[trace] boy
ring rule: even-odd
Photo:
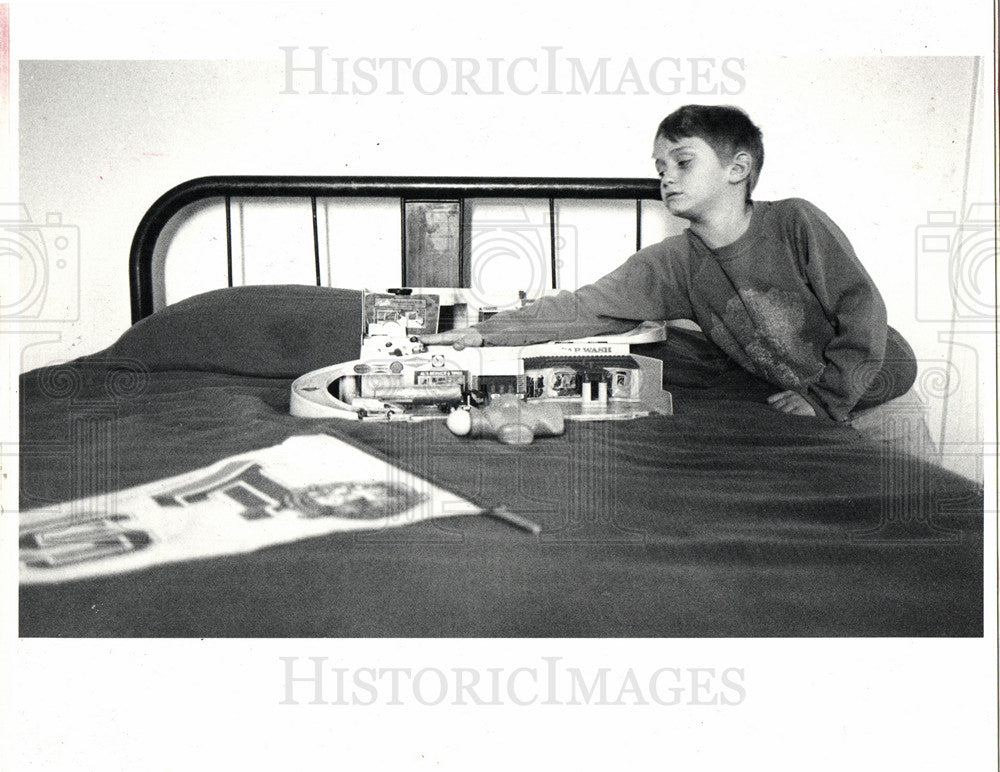
[[[642,320],[693,319],[706,336],[740,366],[779,389],[767,399],[774,409],[793,414],[847,420],[852,410],[884,402],[909,390],[917,371],[912,351],[895,329],[887,328],[884,301],[842,232],[822,211],[800,198],[766,203],[750,199],[764,160],[761,132],[743,111],[730,107],[687,105],[662,120],[654,140],[653,157],[661,182],[661,196],[669,212],[690,222],[685,232],[643,249],[605,277],[579,290],[541,299],[522,309],[504,312],[473,327],[422,338],[425,344],[482,345],[516,345],[626,331]]]

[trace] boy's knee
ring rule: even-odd
[[[901,334],[890,326],[887,332],[887,342],[884,368],[892,371],[896,394],[893,396],[900,396],[908,391],[914,385],[917,375],[917,364],[915,354],[911,346]]]
[[[862,409],[879,405],[906,394],[914,385],[917,375],[917,363],[913,349],[901,334],[893,328],[889,327],[887,333],[886,351],[882,366],[866,392],[856,405],[855,409]]]

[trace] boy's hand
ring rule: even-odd
[[[478,347],[482,346],[484,341],[482,335],[478,332],[470,328],[458,329],[436,334],[423,336],[419,339],[425,346],[430,345],[452,345],[456,350],[460,350],[466,347]]]
[[[784,391],[768,397],[767,402],[774,408],[783,412],[798,415],[815,417],[816,412],[813,406],[801,395],[793,391]]]

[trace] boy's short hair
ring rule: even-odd
[[[710,145],[721,161],[726,162],[742,150],[752,157],[752,166],[747,182],[747,201],[757,183],[764,160],[764,151],[761,131],[743,110],[729,106],[686,105],[679,108],[665,118],[658,127],[656,137],[663,137],[673,142],[688,137],[698,137]]]

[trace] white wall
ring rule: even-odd
[[[959,213],[966,201],[975,64],[972,58],[752,58],[729,64],[728,77],[715,66],[714,76],[738,95],[692,95],[699,85],[688,78],[678,96],[573,94],[425,95],[410,86],[403,93],[344,96],[309,94],[311,75],[295,75],[299,94],[280,94],[285,85],[284,55],[276,49],[266,61],[21,61],[19,84],[20,197],[37,223],[51,211],[79,230],[79,261],[52,276],[43,305],[53,321],[27,324],[20,366],[25,369],[95,351],[111,343],[129,324],[126,264],[132,232],[146,208],[164,191],[187,178],[212,174],[322,174],[576,176],[650,176],[651,137],[659,119],[685,102],[727,102],[743,106],[763,129],[767,158],[756,194],[761,200],[801,195],[825,209],[845,230],[886,297],[890,321],[911,341],[920,360],[933,431],[962,439],[976,437],[981,373],[972,372],[978,363],[949,343],[951,292],[938,263],[929,262],[917,242],[930,212]],[[627,248],[605,256],[606,266],[590,260],[580,270],[589,277],[627,258]],[[610,71],[619,72],[628,56],[648,63],[658,54],[652,48],[611,57]],[[951,373],[950,408],[932,384],[938,371]],[[297,62],[308,63],[311,54],[302,46]],[[342,56],[361,55],[346,44]],[[374,284],[396,284],[396,274]],[[972,161],[985,168],[986,156]]]

